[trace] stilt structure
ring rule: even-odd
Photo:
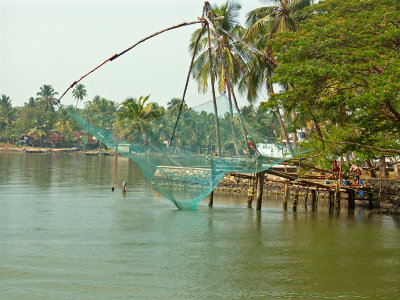
[[[256,199],[257,197],[257,210],[261,210],[262,202],[263,191],[264,183],[264,172],[259,172],[258,175],[257,194]]]
[[[306,192],[304,205],[306,210],[307,210],[308,203],[309,189],[311,188],[308,187]]]
[[[348,209],[350,210],[355,209],[355,190],[350,189],[347,191],[348,195]]]
[[[252,202],[254,198],[254,179],[251,179],[250,177],[249,182],[248,194],[247,203],[247,207],[250,208],[252,207]]]
[[[213,202],[214,192],[213,190],[209,195],[209,201],[208,206],[211,207],[213,206]]]
[[[334,193],[335,195],[334,191],[329,191],[329,210],[331,213],[334,209]]]
[[[314,189],[311,190],[312,200],[312,209],[313,211],[317,210],[317,191]]]
[[[287,210],[287,205],[290,193],[289,195],[289,183],[287,180],[285,183],[285,193],[283,202],[283,206],[284,210]]]

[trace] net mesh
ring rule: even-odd
[[[296,155],[295,151],[289,151],[288,144],[280,142],[280,127],[275,118],[271,117],[263,133],[257,130],[234,109],[226,96],[222,94],[216,102],[221,150],[219,154],[216,126],[215,108],[212,101],[193,108],[185,107],[181,113],[172,144],[168,145],[175,123],[177,114],[165,112],[163,117],[153,118],[146,118],[150,113],[140,115],[133,112],[131,116],[120,111],[113,114],[104,114],[69,108],[69,112],[74,120],[83,128],[101,142],[114,151],[133,160],[138,164],[153,188],[172,202],[180,209],[188,210],[196,209],[201,199],[210,194],[226,173],[234,172],[246,174],[255,173],[266,170],[279,163]],[[254,144],[254,149],[248,146]]]

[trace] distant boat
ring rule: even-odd
[[[95,155],[99,155],[99,151],[86,151],[85,154],[91,156]]]
[[[108,156],[115,155],[115,153],[113,152],[102,152],[99,154],[102,154],[104,156]]]

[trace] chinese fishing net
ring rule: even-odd
[[[219,143],[216,132],[216,122],[214,105],[212,101],[193,108],[185,107],[180,116],[172,144],[168,145],[170,140],[178,113],[165,112],[163,117],[148,119],[141,117],[127,117],[121,111],[113,114],[105,114],[70,108],[69,113],[78,124],[97,139],[114,151],[133,160],[138,164],[153,188],[172,202],[180,209],[188,210],[195,209],[203,198],[212,192],[225,174],[232,172],[249,174],[267,170],[273,166],[296,155],[295,150],[290,149],[289,145],[281,142],[280,126],[276,118],[270,116],[268,125],[260,131],[256,130],[249,121],[245,120],[230,103],[226,95],[221,95],[216,101],[219,129]],[[222,146],[219,154],[219,144]]]

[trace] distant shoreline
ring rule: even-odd
[[[85,150],[82,150],[74,148],[59,148],[39,147],[16,147],[10,146],[0,145],[0,151],[3,152],[17,152],[38,153],[47,153],[54,152],[58,153],[59,152],[82,152]]]

